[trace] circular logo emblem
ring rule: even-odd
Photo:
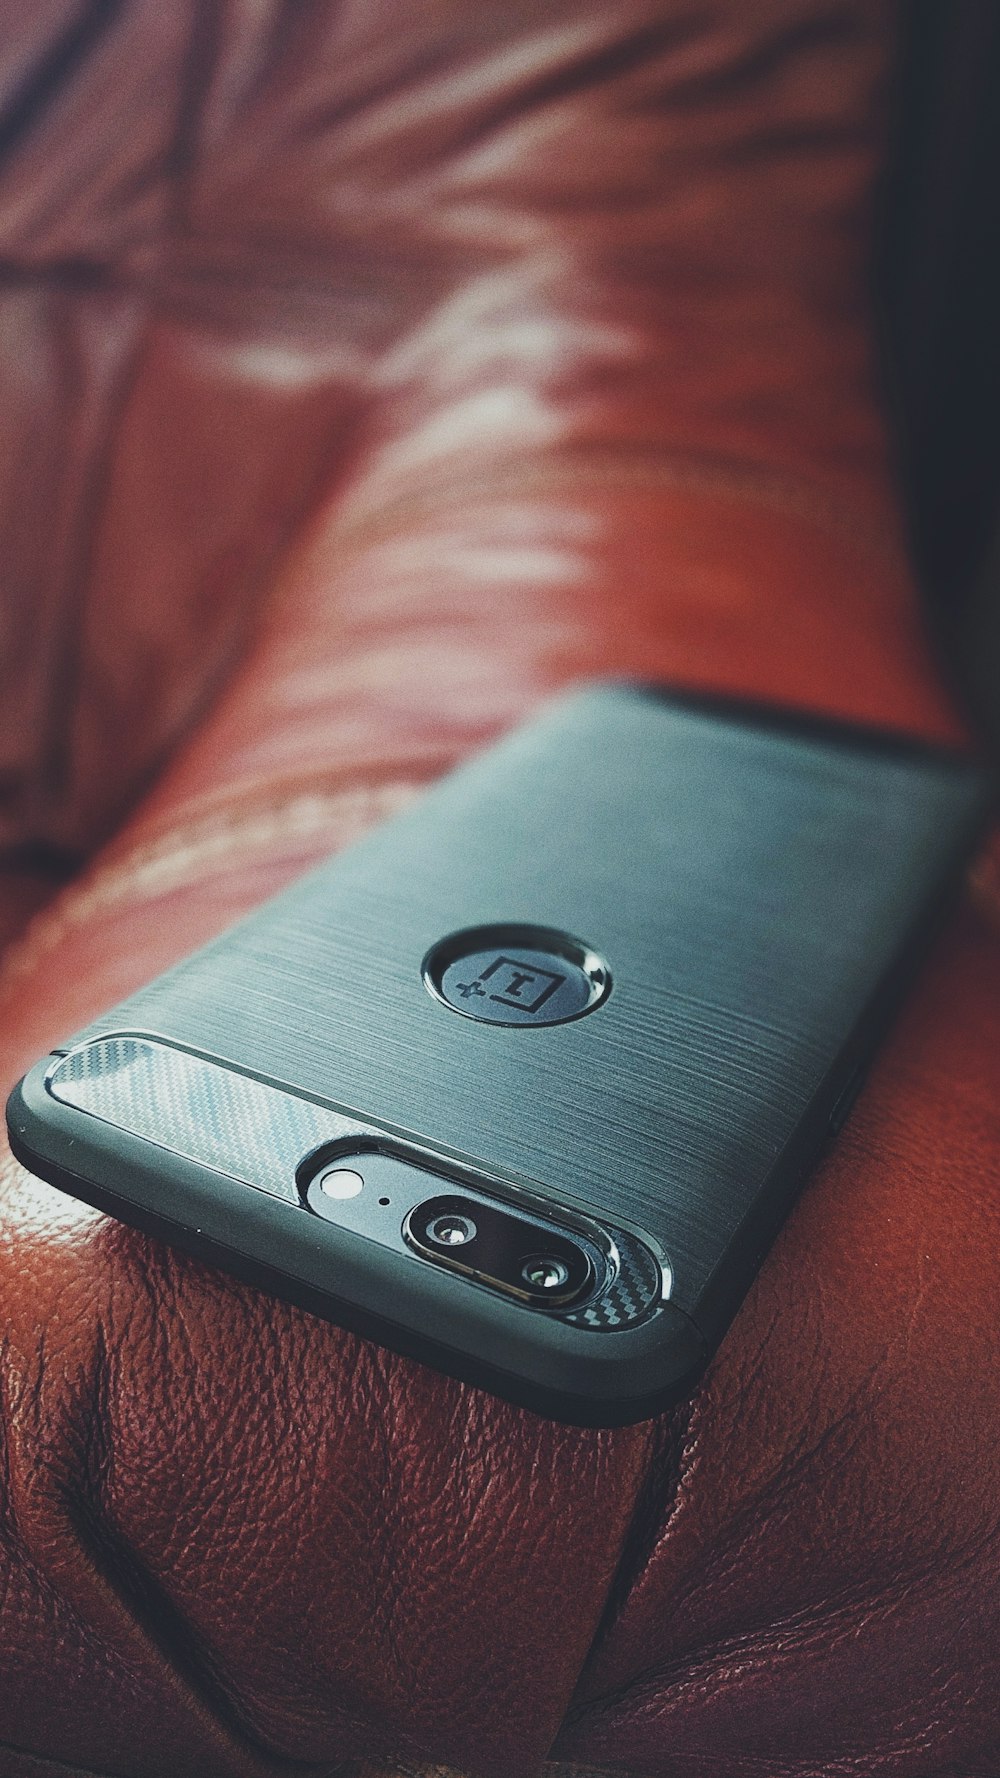
[[[430,993],[454,1011],[481,1022],[525,1028],[553,1025],[577,1019],[604,1003],[611,989],[611,977],[606,962],[586,945],[567,934],[547,928],[512,924],[472,928],[450,935],[431,948],[422,966],[423,979]]]

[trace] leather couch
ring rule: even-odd
[[[451,0],[87,0],[2,7],[0,334],[4,642],[0,699],[3,1079],[334,847],[342,846],[570,679],[620,671],[822,711],[948,742],[965,733],[931,654],[908,563],[875,365],[866,268],[899,18],[876,0],[554,0],[489,7]],[[0,1210],[0,1771],[4,1778],[370,1778],[433,1773],[718,1778],[995,1778],[1000,1768],[1000,1129],[1000,870],[984,857],[839,1139],[809,1185],[696,1397],[652,1424],[604,1434],[556,1427],[273,1302],[66,1199],[4,1159]]]

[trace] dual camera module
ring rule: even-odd
[[[521,1266],[521,1278],[529,1286],[549,1292],[560,1289],[569,1281],[569,1269],[563,1260],[552,1255],[541,1254],[528,1257]],[[436,1218],[426,1231],[429,1242],[446,1247],[467,1246],[477,1238],[478,1230],[473,1218],[453,1212]]]
[[[422,1256],[464,1273],[535,1306],[564,1307],[579,1300],[594,1281],[594,1264],[581,1241],[505,1206],[455,1194],[427,1200],[412,1208],[404,1225],[404,1239]]]
[[[435,1175],[405,1157],[383,1151],[333,1158],[309,1168],[301,1182],[307,1206],[323,1217],[398,1247],[401,1242],[420,1258],[444,1270],[466,1276],[528,1306],[552,1310],[573,1307],[594,1291],[600,1257],[584,1239],[506,1204],[464,1191],[428,1193]]]
[[[549,1301],[562,1300],[564,1291],[573,1286],[573,1267],[561,1253],[535,1251],[526,1255],[498,1252],[496,1240],[491,1245],[493,1260],[514,1261],[503,1265],[507,1284],[511,1284],[510,1272],[516,1273],[516,1283],[532,1294],[542,1293]],[[471,1258],[481,1240],[479,1221],[462,1209],[450,1209],[435,1215],[429,1222],[424,1222],[424,1243],[427,1249],[440,1248],[452,1257],[460,1247]],[[527,1237],[534,1236],[536,1247],[539,1230],[529,1227],[525,1231]],[[482,1211],[478,1205],[477,1210],[482,1221]],[[476,1258],[481,1265],[481,1254]]]

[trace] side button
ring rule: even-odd
[[[851,1110],[866,1077],[866,1069],[860,1064],[848,1079],[830,1114],[829,1125],[831,1134],[835,1136],[840,1132]]]

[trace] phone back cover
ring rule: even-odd
[[[125,1030],[155,1034],[330,1103],[501,1178],[653,1236],[672,1261],[675,1303],[714,1341],[749,1281],[787,1199],[791,1178],[815,1155],[835,1101],[870,1041],[875,1012],[983,814],[983,780],[962,762],[833,727],[729,716],[626,685],[577,692],[433,790],[408,811],[89,1028],[86,1035]],[[459,1017],[427,992],[420,971],[426,952],[449,932],[497,922],[522,922],[569,931],[608,959],[614,987],[602,1007],[573,1022],[527,1030]]]

